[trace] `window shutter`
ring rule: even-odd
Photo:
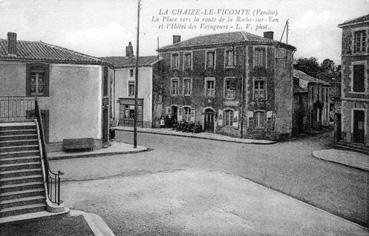
[[[183,109],[181,106],[179,109],[178,107],[178,122],[182,121],[182,117]]]
[[[233,127],[238,128],[238,125],[239,121],[238,123],[239,119],[239,112],[238,111],[234,111],[233,115],[234,113],[233,120],[233,125],[232,123]]]
[[[191,122],[195,122],[195,109],[193,108],[191,108],[191,116],[190,120]]]
[[[220,110],[218,112],[218,126],[222,126],[223,124],[223,112],[224,111]]]

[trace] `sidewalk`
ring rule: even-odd
[[[78,236],[82,235],[87,236],[114,236],[114,234],[109,227],[102,218],[94,214],[75,210],[71,210],[70,215],[66,215],[61,217],[44,218],[27,220],[28,221],[22,221],[4,224],[0,225],[0,229],[1,235],[19,235],[42,236],[56,235],[61,236]]]
[[[360,169],[365,171],[369,171],[369,157],[368,155],[352,151],[343,150],[337,149],[327,149],[325,150],[313,151],[312,155],[317,158],[328,161]]]
[[[92,151],[76,152],[49,152],[48,155],[48,159],[54,160],[58,159],[75,158],[87,157],[104,156],[111,155],[124,154],[141,152],[149,150],[145,147],[141,146],[137,146],[137,148],[133,148],[133,146],[134,145],[120,142],[113,142],[115,141],[111,142],[112,145],[106,148],[102,148],[97,150]]]
[[[137,128],[138,133],[147,133],[163,135],[176,136],[195,138],[212,140],[230,142],[240,143],[247,144],[260,144],[264,145],[277,143],[276,142],[276,141],[269,140],[255,139],[244,139],[231,137],[218,134],[204,132],[198,133],[188,133],[180,131],[176,131],[169,128]],[[133,127],[117,127],[113,128],[116,130],[120,130],[124,131],[133,132]]]

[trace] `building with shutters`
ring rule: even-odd
[[[159,54],[163,61],[163,72],[159,80],[153,80],[158,90],[154,90],[154,94],[160,91],[163,95],[162,114],[176,121],[185,121],[201,124],[205,131],[218,133],[236,137],[249,138],[281,139],[290,137],[292,133],[293,93],[292,79],[293,73],[293,53],[296,47],[273,40],[273,32],[265,32],[263,37],[244,32],[232,32],[200,36],[183,41],[179,35],[173,35],[173,44],[158,49]]]
[[[368,79],[369,69],[369,14],[355,19],[347,21],[339,25],[342,30],[342,94],[341,119],[336,119],[336,141],[338,141],[342,144],[359,148],[369,147],[369,137],[368,133],[369,125],[368,115],[369,107],[369,83]]]
[[[97,149],[109,141],[109,119],[112,115],[110,102],[113,95],[112,86],[114,79],[114,73],[111,65],[98,58],[90,56],[58,46],[39,41],[29,41],[17,40],[17,34],[9,32],[6,39],[0,39],[0,122],[14,121],[34,118],[34,103],[36,96],[43,117],[46,140],[52,150],[61,149],[63,139],[93,138],[95,143]]]
[[[126,45],[126,56],[103,57],[102,59],[110,63],[114,66],[115,81],[114,86],[115,95],[113,107],[115,118],[119,120],[119,126],[132,127],[134,122],[134,109],[135,87],[135,78],[136,56],[134,58],[133,47],[130,41],[127,47]],[[137,126],[147,128],[158,127],[161,114],[161,109],[153,109],[162,103],[162,99],[160,93],[154,97],[153,94],[153,79],[159,76],[160,66],[160,60],[158,56],[143,56],[139,58],[138,81],[138,107]]]

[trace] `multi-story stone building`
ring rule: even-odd
[[[354,142],[359,147],[369,146],[369,137],[368,133],[369,125],[368,117],[369,103],[369,83],[368,79],[369,69],[369,40],[369,14],[355,19],[347,21],[339,25],[342,30],[342,94],[341,121],[338,121],[337,125],[338,125],[337,139],[341,139],[341,143],[344,143],[351,147]]]
[[[155,86],[163,95],[163,115],[170,115],[173,120],[200,123],[205,131],[219,133],[237,137],[241,137],[278,139],[291,136],[292,130],[293,96],[292,80],[293,54],[296,47],[273,40],[273,32],[265,32],[263,37],[244,32],[233,32],[194,37],[184,41],[177,35],[173,36],[173,44],[157,49],[163,61],[163,75],[154,81]]]

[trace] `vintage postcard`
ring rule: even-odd
[[[0,0],[0,235],[68,236],[105,235],[369,235],[369,0],[186,0]]]

